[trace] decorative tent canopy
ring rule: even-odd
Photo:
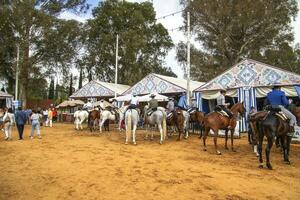
[[[245,87],[259,87],[276,85],[289,86],[293,85],[300,84],[300,75],[281,69],[250,59],[245,59],[220,75],[198,88],[193,91],[195,92],[200,91],[204,91],[226,89],[231,89]]]
[[[13,96],[7,93],[0,91],[0,99],[13,98]]]
[[[80,100],[73,100],[69,101],[65,101],[56,106],[56,108],[60,108],[75,107],[80,105],[84,105],[84,102]]]
[[[76,99],[93,98],[100,98],[113,97],[115,94],[116,91],[117,95],[120,95],[125,91],[131,87],[127,85],[125,85],[110,83],[103,82],[92,80],[94,81],[91,81],[85,85],[80,89],[70,96],[70,98]]]
[[[7,93],[0,91],[0,107],[6,107],[11,108],[12,106],[13,96]]]
[[[186,90],[187,81],[185,79],[181,79],[152,73],[144,77],[144,78],[122,94],[123,95],[134,93],[139,94],[137,95],[153,93],[168,94],[185,92]],[[204,84],[203,82],[191,81],[190,82],[190,90],[192,91],[197,88]]]

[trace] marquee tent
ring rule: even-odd
[[[265,97],[274,85],[278,85],[282,86],[282,90],[289,96],[299,96],[300,92],[300,75],[266,64],[254,60],[248,59],[244,59],[244,60],[235,65],[220,75],[198,88],[194,90],[197,100],[200,111],[202,108],[202,99],[215,99],[219,94],[219,89],[227,89],[227,95],[233,97],[237,97],[239,102],[244,102],[245,107],[248,113],[251,106],[257,107],[256,98]],[[246,131],[247,129],[246,119],[244,118],[240,123],[240,131]]]
[[[92,80],[94,81],[91,81],[85,85],[80,89],[70,96],[71,99],[78,99],[97,98],[109,98],[114,96],[116,91],[117,95],[120,95],[125,91],[131,87],[127,85],[126,85],[110,83],[98,81]]]
[[[133,86],[124,92],[122,95],[126,95],[128,94],[135,93],[138,95],[143,95],[153,93],[157,93],[166,95],[177,94],[187,91],[186,90],[187,81],[185,79],[181,79],[152,73],[145,77]],[[191,81],[190,82],[190,90],[192,91],[197,88],[204,84],[203,82]]]
[[[8,107],[8,108],[12,107],[12,104],[13,96],[7,93],[0,91],[0,107]]]
[[[120,102],[129,101],[131,100],[132,96],[132,94],[126,94],[128,95],[121,96],[114,98],[109,99],[111,102],[114,99]],[[150,97],[152,93],[150,94],[144,95],[142,96],[138,96],[139,103],[140,102],[147,102],[151,100],[151,97]],[[157,99],[159,101],[168,101],[168,97],[160,94],[154,93],[152,94],[155,94],[155,99]]]

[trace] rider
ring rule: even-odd
[[[184,110],[187,110],[186,95],[185,91],[184,93],[183,91],[182,95],[181,95],[178,103],[177,106],[178,107]]]
[[[139,103],[139,101],[136,93],[133,93],[132,96],[131,100],[129,101],[129,105],[124,113],[124,120],[125,118],[125,113],[126,113],[128,109],[136,109]]]
[[[288,106],[289,103],[286,96],[284,92],[279,89],[281,89],[280,86],[274,86],[272,90],[272,91],[267,94],[267,99],[268,103],[272,106],[278,106],[284,114],[288,117],[290,121],[289,122],[291,128],[291,132],[294,132],[294,126],[295,126],[297,121],[295,116],[287,109],[284,107]]]
[[[93,105],[90,99],[88,101],[84,106],[84,108],[88,110],[89,111],[93,110]]]
[[[224,89],[220,90],[220,94],[217,98],[217,106],[219,107],[226,112],[230,119],[229,126],[228,125],[229,130],[231,128],[231,124],[233,115],[232,112],[226,107],[230,105],[230,103],[226,103],[225,100],[226,90],[222,90]]]
[[[152,94],[150,95],[151,99],[148,103],[149,107],[147,111],[147,115],[150,115],[157,110],[158,106],[158,100],[156,99],[155,98],[156,95],[154,94]]]
[[[195,97],[193,97],[192,100],[190,107],[188,110],[189,113],[192,113],[197,110],[197,101]]]

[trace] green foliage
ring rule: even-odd
[[[276,65],[279,64],[287,69],[291,70],[287,61],[291,58],[296,59],[291,54],[297,52],[290,46],[293,40],[293,35],[291,25],[291,20],[296,17],[298,10],[296,0],[276,1],[262,0],[258,1],[246,0],[238,0],[234,1],[223,0],[217,1],[205,0],[191,1],[183,0],[183,3],[186,7],[186,11],[190,11],[191,15],[191,28],[196,40],[202,45],[201,50],[194,48],[191,51],[191,75],[200,80],[206,81],[218,74],[224,71],[244,58],[250,58]],[[181,44],[178,45],[177,56],[179,62],[184,66],[185,60],[183,57],[185,50]],[[278,54],[282,58],[280,62],[270,55]],[[290,56],[280,54],[288,49]],[[186,12],[184,12],[184,17],[186,20]],[[299,62],[294,59],[293,63]]]
[[[119,72],[118,83],[131,84],[135,83],[146,75],[152,72],[168,74],[174,75],[169,68],[163,68],[163,58],[166,56],[167,52],[173,45],[170,37],[167,31],[160,23],[156,23],[155,18],[155,13],[152,4],[148,2],[140,3],[130,3],[126,1],[121,2],[116,0],[109,0],[98,3],[100,5],[93,10],[94,19],[88,21],[88,36],[87,43],[89,66],[88,70],[90,77],[92,70],[101,80],[114,82],[116,39],[116,35],[119,34]]]
[[[50,82],[49,91],[48,95],[48,99],[54,99],[54,79],[52,78]]]
[[[73,93],[73,76],[71,73],[70,77],[70,81],[69,90],[69,95],[70,97]]]

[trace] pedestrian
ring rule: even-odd
[[[21,109],[23,108],[19,107],[15,114],[15,120],[17,127],[19,135],[19,140],[22,140],[23,138],[24,125],[26,124],[27,118],[26,113]]]
[[[48,109],[48,114],[46,124],[47,127],[49,124],[49,127],[52,127],[52,123],[53,115],[51,108]]]
[[[12,108],[9,108],[8,110],[7,108],[5,114],[3,118],[4,122],[5,139],[6,140],[11,140],[12,138],[12,129],[14,122],[14,116]]]
[[[43,121],[45,122],[45,126],[47,126],[48,115],[48,111],[45,109],[43,109]]]
[[[53,121],[56,122],[57,120],[57,112],[55,108],[52,108]]]
[[[39,113],[35,110],[32,111],[31,120],[32,124],[32,128],[30,136],[30,139],[33,139],[34,137],[34,130],[38,131],[37,132],[37,135],[39,139],[41,139],[40,128],[40,121],[41,117]]]

